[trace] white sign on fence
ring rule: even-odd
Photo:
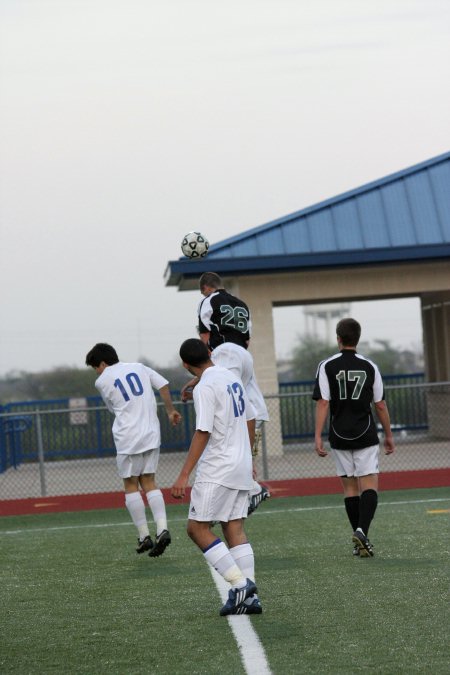
[[[88,424],[88,412],[85,410],[79,410],[87,407],[87,399],[83,397],[78,398],[73,398],[69,399],[70,416],[70,424],[75,425],[84,425]]]

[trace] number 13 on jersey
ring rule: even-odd
[[[227,385],[227,390],[232,399],[234,415],[236,417],[240,417],[244,413],[245,407],[245,402],[243,396],[243,388],[237,381],[231,385]]]

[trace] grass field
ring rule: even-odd
[[[141,673],[238,674],[245,672],[228,620],[217,615],[222,602],[204,558],[185,534],[186,505],[167,507],[174,542],[160,559],[134,554],[135,532],[124,509],[1,518],[0,522],[1,626],[0,673],[34,673],[137,674]],[[448,612],[450,489],[437,489],[384,492],[370,534],[377,555],[372,559],[354,559],[351,554],[351,535],[340,495],[277,499],[264,503],[248,521],[247,533],[255,549],[257,580],[264,613],[250,619],[268,658],[269,668],[274,674],[375,672],[380,673],[449,673]],[[245,617],[234,617],[232,621],[249,620]]]

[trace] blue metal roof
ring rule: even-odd
[[[211,246],[207,258],[193,261],[185,258],[169,262],[166,272],[166,285],[177,285],[184,279],[198,277],[203,271],[215,271],[221,274],[249,274],[286,271],[344,265],[450,258],[450,156],[449,152],[338,196],[222,241]]]

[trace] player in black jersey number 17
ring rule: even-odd
[[[317,372],[313,398],[316,402],[315,450],[320,457],[325,457],[328,453],[323,444],[322,435],[325,424],[329,416],[329,432],[328,437],[331,451],[343,488],[346,512],[352,528],[353,556],[370,557],[374,555],[373,547],[368,538],[369,527],[375,514],[378,502],[379,442],[376,424],[372,412],[372,404],[383,429],[385,454],[392,454],[395,448],[388,409],[384,397],[383,382],[377,365],[355,351],[361,334],[361,325],[351,317],[338,322],[336,330],[339,352],[320,363]]]

